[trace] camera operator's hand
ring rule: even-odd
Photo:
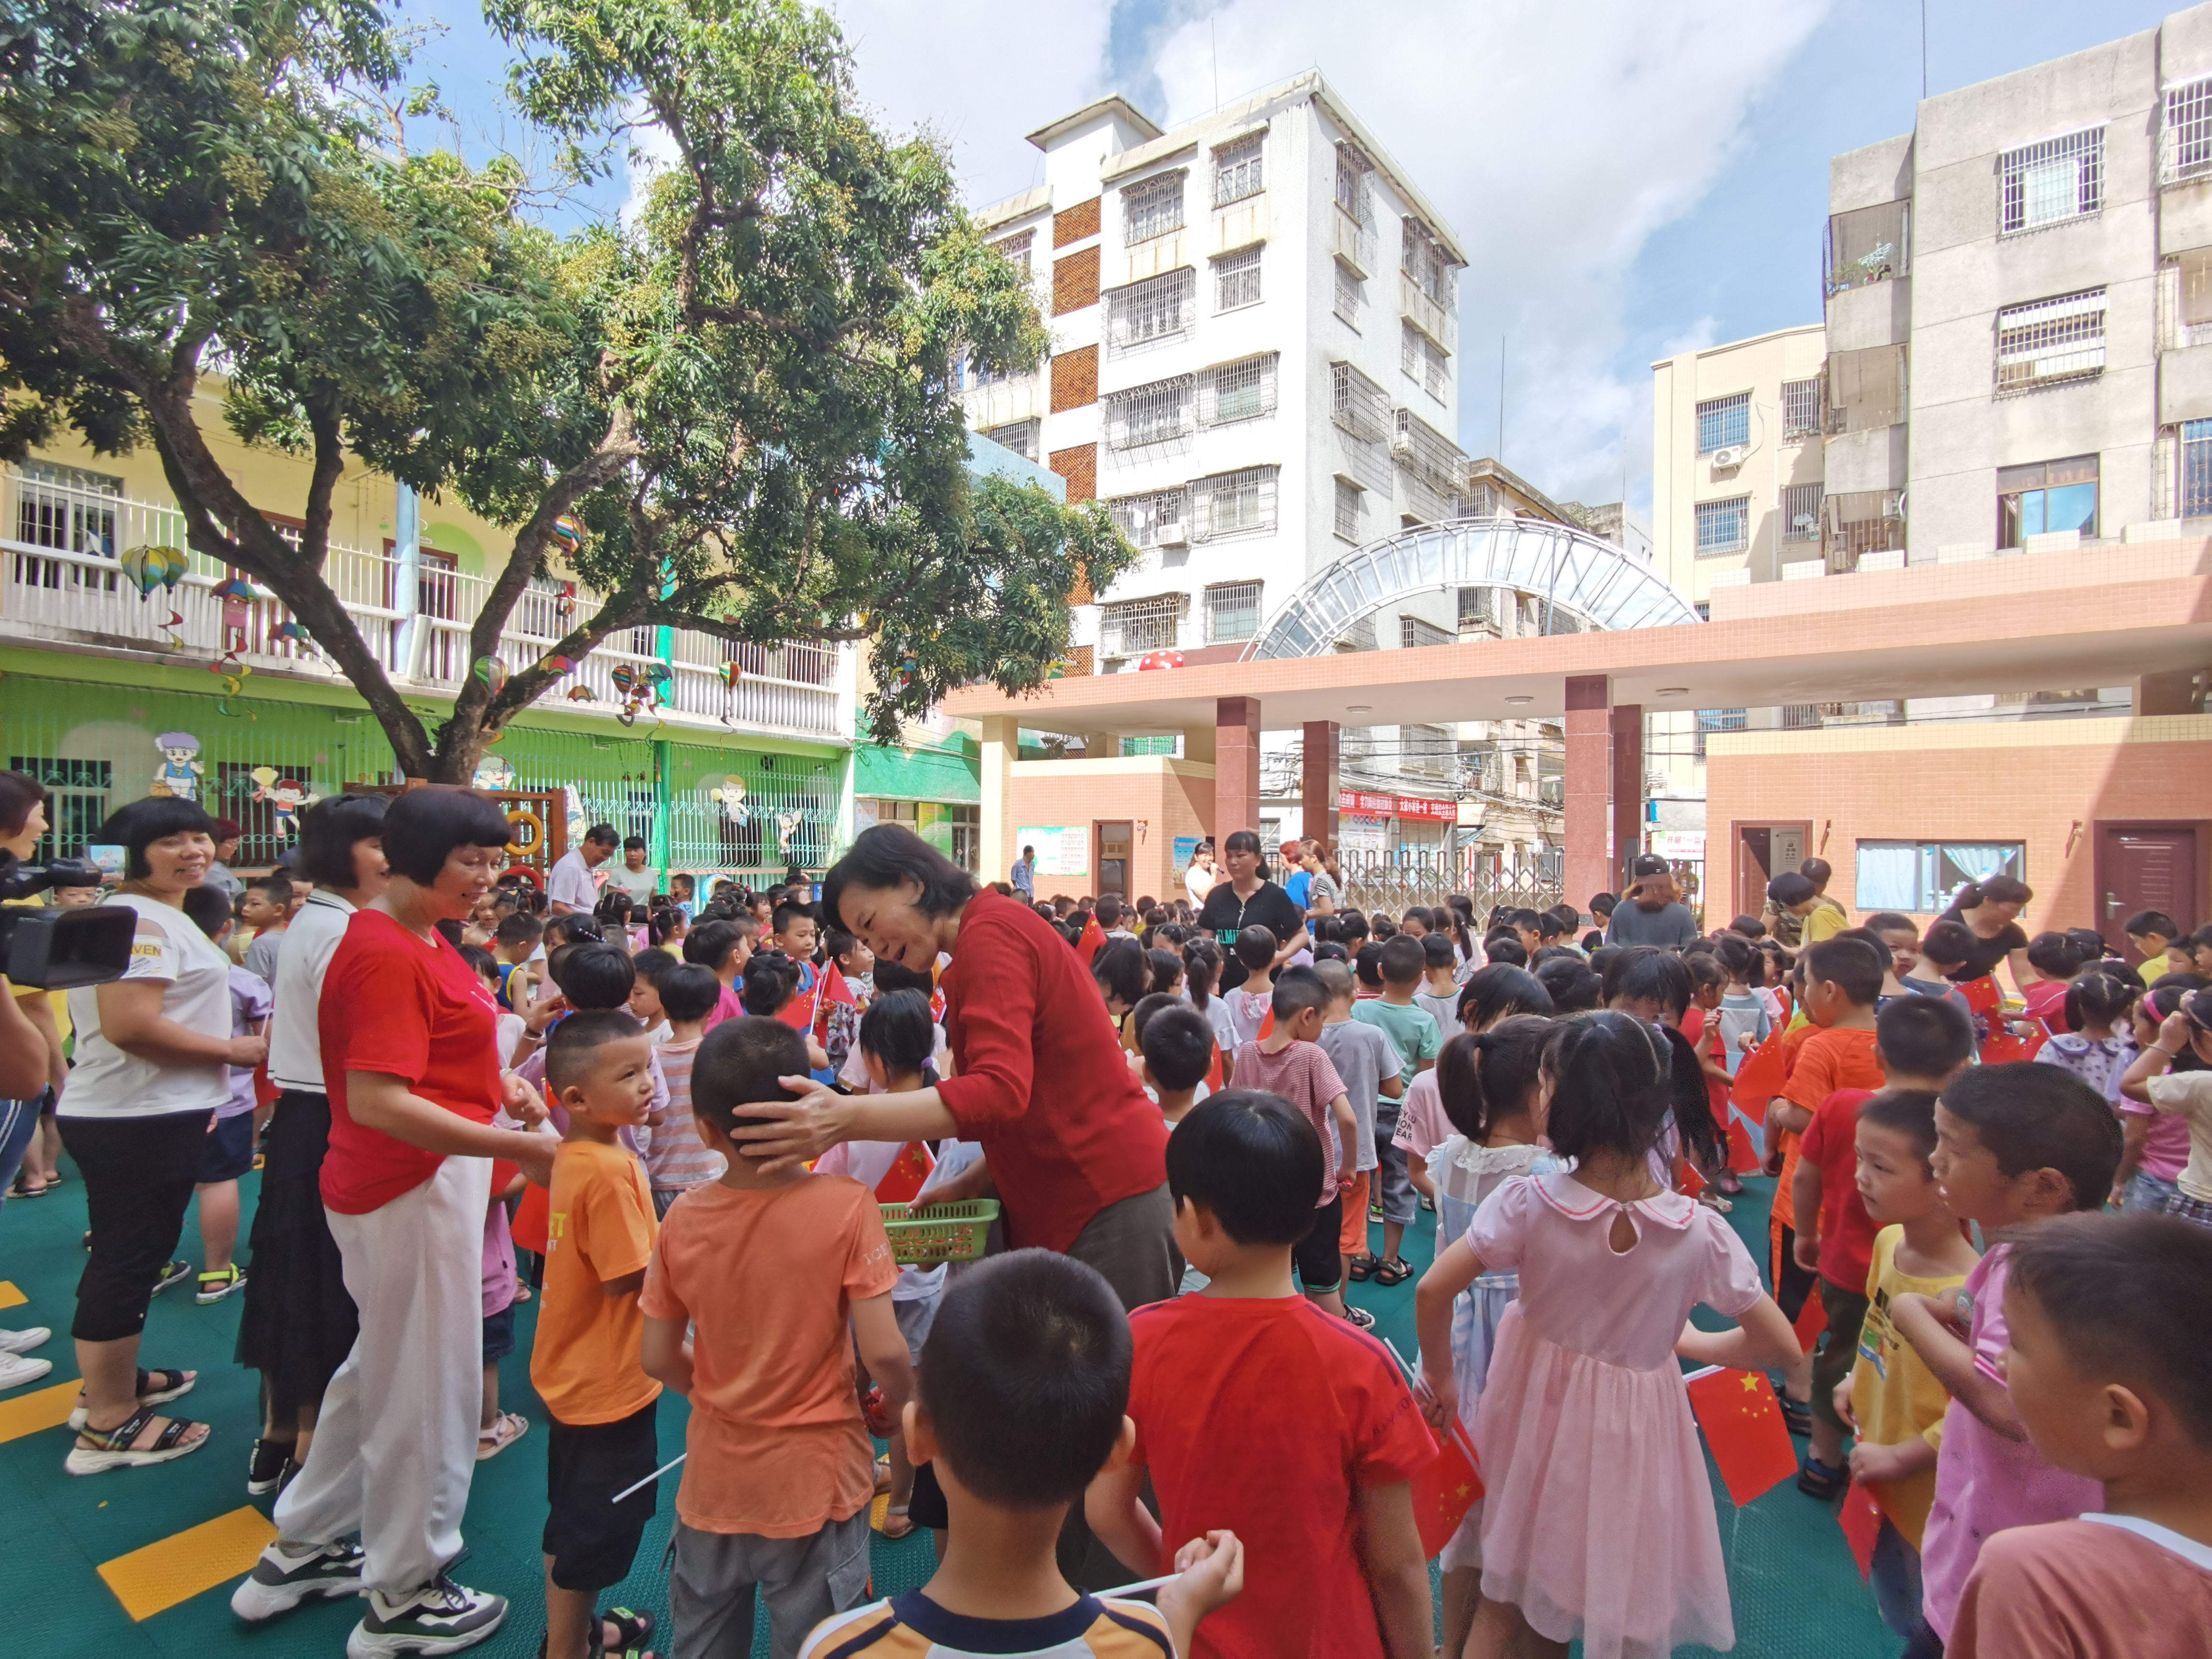
[[[228,1039],[227,1063],[232,1066],[243,1069],[257,1066],[267,1058],[269,1040],[264,1036],[250,1035]]]

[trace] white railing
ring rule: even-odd
[[[156,586],[143,595],[118,558],[141,546],[184,547],[183,516],[175,509],[6,471],[0,501],[0,638],[125,647],[213,663],[228,657],[252,667],[339,681],[344,677],[312,641],[286,635],[290,611],[258,584],[246,599],[218,593],[234,573],[193,552],[175,586]],[[736,645],[688,630],[674,630],[667,659],[673,677],[660,688],[661,714],[680,723],[767,729],[817,738],[846,738],[839,705],[841,647],[813,644]],[[402,574],[393,557],[332,546],[324,574],[370,652],[404,689],[453,690],[472,671],[469,634],[491,585],[483,576],[425,565],[417,574],[416,625],[410,630],[397,602]],[[536,665],[574,627],[595,616],[601,596],[537,586],[526,592],[510,615],[496,654],[510,673]],[[569,708],[568,690],[581,684],[592,695],[583,707],[611,713],[625,701],[615,672],[625,664],[639,681],[659,661],[657,629],[618,629],[539,698],[541,708]],[[740,670],[733,684],[725,669],[730,661]]]
[[[997,428],[1040,417],[1045,412],[1041,374],[1032,373],[971,386],[962,395],[967,424],[976,431]]]

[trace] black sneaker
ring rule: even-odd
[[[283,1484],[285,1468],[291,1464],[294,1443],[257,1437],[252,1443],[249,1459],[249,1471],[246,1489],[250,1495],[264,1496],[278,1491]]]
[[[150,1294],[157,1295],[193,1276],[194,1269],[190,1262],[172,1259],[162,1267],[152,1288]]]
[[[500,1627],[509,1608],[506,1598],[460,1586],[442,1572],[429,1584],[395,1598],[373,1589],[366,1595],[368,1612],[349,1637],[346,1650],[348,1659],[380,1659],[400,1654],[445,1654],[470,1647],[488,1638]]]
[[[361,1593],[364,1557],[359,1546],[348,1542],[334,1543],[296,1556],[287,1554],[276,1541],[265,1547],[251,1573],[239,1584],[231,1599],[231,1609],[240,1618],[258,1623],[289,1610],[307,1599],[349,1596]]]

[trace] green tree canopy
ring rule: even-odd
[[[954,368],[1031,368],[1047,340],[1024,276],[981,242],[936,144],[880,134],[857,109],[845,46],[827,15],[794,0],[489,0],[489,16],[519,53],[512,91],[526,121],[580,173],[618,161],[624,136],[657,128],[672,155],[634,220],[556,235],[535,219],[522,167],[405,149],[378,113],[420,103],[392,26],[368,0],[34,0],[0,15],[0,448],[10,457],[67,428],[108,453],[150,441],[184,512],[193,549],[243,569],[277,595],[370,704],[409,775],[465,781],[489,738],[610,633],[641,624],[696,628],[733,641],[869,640],[878,690],[870,716],[880,737],[960,684],[1035,686],[1067,646],[1067,596],[1083,580],[1101,586],[1133,556],[1100,507],[1062,507],[1036,488],[969,480]],[[335,487],[349,458],[514,529],[471,635],[471,655],[489,657],[568,514],[587,532],[569,563],[605,602],[541,659],[497,684],[472,676],[434,734],[419,719],[324,576]],[[234,432],[311,461],[296,546],[249,504],[192,418],[195,390],[219,375]]]

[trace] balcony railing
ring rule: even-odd
[[[212,664],[228,657],[253,668],[335,681],[344,678],[313,641],[288,633],[294,617],[267,589],[251,583],[248,599],[218,593],[234,574],[193,552],[178,584],[144,593],[123,571],[118,556],[146,545],[185,546],[183,516],[176,508],[37,479],[9,469],[0,483],[0,639],[117,647]],[[661,696],[663,717],[681,723],[758,728],[823,738],[847,736],[839,710],[839,647],[806,643],[734,646],[705,635],[676,629]],[[488,578],[428,564],[418,568],[413,627],[398,603],[403,572],[393,556],[332,546],[324,574],[372,653],[404,690],[455,690],[471,672],[469,632],[490,586]],[[496,654],[511,673],[537,664],[576,624],[595,615],[602,596],[533,586],[511,613]],[[591,707],[611,712],[623,702],[615,671],[658,663],[656,629],[618,629],[540,697],[540,706],[568,708],[567,693],[580,684],[591,691]],[[733,661],[740,671],[732,684],[724,665]]]
[[[1456,349],[1456,315],[1431,296],[1410,272],[1400,272],[1401,314],[1425,336],[1449,353]]]
[[[1045,412],[1041,374],[1030,373],[969,386],[962,396],[967,423],[972,429],[985,430],[1037,418]]]

